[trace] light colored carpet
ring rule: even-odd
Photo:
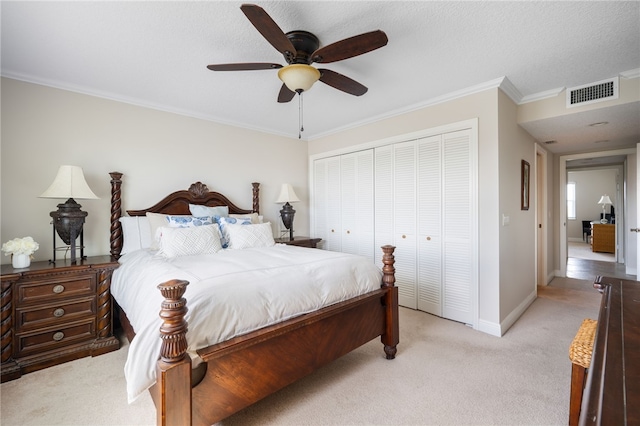
[[[592,260],[611,262],[615,262],[615,255],[611,253],[592,252],[591,245],[583,242],[569,241],[568,246],[568,257]]]
[[[382,347],[378,339],[369,343],[317,372],[225,420],[223,425],[367,425],[371,424],[426,425],[561,425],[567,424],[570,377],[569,345],[584,318],[597,318],[600,296],[595,290],[579,289],[556,287],[539,287],[539,297],[502,338],[487,335],[460,324],[417,311],[400,309],[401,337],[397,358],[391,361],[384,359]],[[155,409],[148,393],[132,405],[127,405],[122,371],[127,349],[126,343],[121,350],[94,358],[86,358],[32,373],[1,385],[1,425],[150,425],[155,423]]]

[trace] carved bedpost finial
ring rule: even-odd
[[[386,245],[381,247],[383,254],[382,260],[383,264],[382,273],[383,271],[383,287],[393,287],[395,283],[395,270],[394,266],[395,260],[393,253],[395,249],[395,246],[390,245]]]
[[[119,172],[110,172],[111,180],[111,201],[110,234],[110,254],[114,257],[119,259],[123,244],[122,226],[119,220],[122,216],[121,203],[121,185],[122,183],[121,178],[123,174]]]
[[[192,193],[196,198],[203,198],[209,191],[207,187],[207,186],[200,182],[195,182],[189,187],[188,191]]]
[[[256,182],[253,182],[252,185],[253,197],[252,202],[253,200],[253,212],[258,213],[259,213],[259,189],[260,183]]]
[[[161,351],[161,361],[168,363],[174,363],[180,361],[186,356],[187,344],[186,336],[188,323],[184,318],[188,310],[186,304],[186,299],[182,297],[189,282],[184,280],[170,280],[157,286],[165,299],[162,303],[160,313],[163,323],[160,329],[160,336],[162,340]]]

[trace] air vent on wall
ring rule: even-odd
[[[618,84],[618,77],[613,78],[581,86],[566,89],[566,106],[571,107],[580,106],[608,100],[617,99],[619,87]]]

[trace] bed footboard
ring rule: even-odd
[[[387,359],[395,358],[399,337],[398,289],[395,285],[393,246],[383,246],[383,278],[380,290],[262,329],[198,351],[199,355],[207,364],[207,370],[201,382],[192,389],[191,362],[186,352],[187,346],[186,338],[187,326],[184,316],[187,312],[186,301],[183,297],[188,281],[172,280],[158,286],[165,298],[160,315],[163,320],[161,329],[162,349],[157,368],[157,383],[152,394],[156,403],[158,425],[213,424],[277,391],[375,338],[380,335]]]

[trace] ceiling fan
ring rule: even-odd
[[[331,70],[311,67],[310,63],[331,63],[357,56],[385,46],[388,41],[386,34],[382,31],[378,30],[361,34],[321,47],[318,38],[310,32],[299,30],[289,32],[285,34],[270,16],[260,6],[249,4],[242,4],[241,10],[253,25],[273,47],[281,53],[288,65],[284,66],[274,63],[236,63],[208,65],[207,68],[213,71],[232,71],[278,69],[278,76],[283,82],[278,98],[278,102],[283,103],[291,101],[295,95],[307,90],[318,80],[341,91],[357,96],[361,96],[367,92],[367,87],[350,78]]]

